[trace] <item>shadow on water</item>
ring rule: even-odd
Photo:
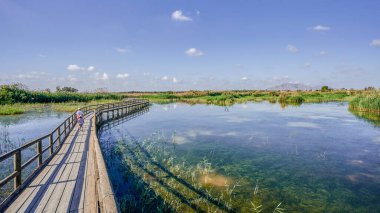
[[[102,143],[102,148],[108,165],[115,168],[114,160],[119,161],[119,166],[118,170],[125,170],[125,178],[128,186],[124,187],[123,193],[116,193],[118,197],[120,206],[123,211],[131,211],[131,204],[136,210],[141,211],[143,209],[152,210],[149,206],[150,204],[155,203],[153,208],[157,208],[159,206],[167,211],[176,211],[169,206],[164,204],[169,202],[155,193],[154,193],[149,185],[144,180],[146,178],[157,183],[168,192],[177,198],[182,204],[187,206],[193,210],[199,212],[206,212],[203,208],[192,201],[202,199],[210,203],[207,205],[213,205],[218,209],[225,212],[235,212],[235,210],[225,204],[221,201],[213,197],[205,191],[192,185],[192,184],[172,172],[162,164],[155,160],[155,157],[151,155],[129,131],[125,130],[126,134],[131,140],[133,146],[128,145],[120,147],[120,145],[110,142],[113,140],[107,140]],[[125,122],[142,115],[150,110],[146,108],[143,110],[105,124],[99,131],[100,135],[104,132]],[[134,166],[138,167],[144,174],[144,178],[138,175],[130,168],[130,164],[122,163],[124,156],[128,156]],[[182,192],[184,189],[193,192],[196,197],[190,197],[186,194]],[[181,191],[174,187],[172,181],[184,188]],[[136,205],[135,198],[131,199],[131,197],[142,196],[146,196],[143,198],[137,198],[140,202]],[[138,194],[129,194],[125,193],[125,187],[129,193],[140,193]],[[120,185],[114,186],[118,192]],[[146,166],[151,164],[153,167]],[[167,183],[171,181],[171,185]],[[148,204],[145,200],[149,200]],[[120,158],[117,160],[114,158]]]

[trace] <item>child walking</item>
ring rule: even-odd
[[[82,129],[84,122],[83,113],[79,107],[76,113],[77,118],[79,125],[79,130],[83,131],[83,127]]]

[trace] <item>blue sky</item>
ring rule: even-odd
[[[64,0],[60,1],[42,0],[0,0],[0,84],[21,82],[33,89],[55,88],[55,86],[72,86],[84,91],[89,91],[99,88],[106,88],[112,91],[148,90],[229,89],[262,89],[288,82],[308,84],[314,86],[327,85],[337,88],[362,88],[366,86],[380,87],[380,2],[376,0],[263,0],[206,1],[202,0],[185,1],[163,0],[159,1],[125,0],[102,1],[98,0]]]

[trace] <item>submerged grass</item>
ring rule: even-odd
[[[180,159],[176,154],[176,145],[173,138],[168,138],[159,132],[142,141],[138,141],[134,138],[128,135],[123,137],[116,145],[116,154],[121,157],[123,166],[127,168],[124,175],[129,183],[129,188],[125,191],[132,192],[139,192],[135,194],[126,193],[123,189],[123,195],[119,200],[119,204],[123,212],[127,212],[132,210],[152,212],[152,211],[179,212],[275,212],[280,212],[284,211],[279,202],[275,202],[270,206],[264,206],[261,200],[258,183],[255,188],[251,193],[251,199],[243,201],[239,191],[241,187],[238,180],[232,180],[223,174],[218,172],[206,158],[196,163],[190,163]]]

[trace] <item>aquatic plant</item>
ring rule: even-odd
[[[0,115],[12,115],[21,114],[25,112],[25,109],[18,105],[0,105]]]
[[[269,211],[269,208],[263,208],[259,194],[258,182],[252,195],[254,199],[250,201],[244,202],[237,198],[241,186],[238,180],[233,181],[229,178],[220,173],[206,157],[194,164],[181,159],[176,154],[176,146],[174,137],[168,137],[158,131],[151,136],[143,140],[138,140],[127,134],[122,137],[117,143],[115,153],[121,157],[123,167],[128,168],[125,172],[128,181],[134,180],[132,185],[135,189],[129,192],[138,191],[143,195],[134,195],[128,194],[119,200],[121,207],[130,209],[130,205],[138,200],[139,205],[143,205],[146,210],[153,211],[151,204],[152,202],[158,205],[157,208],[181,212],[197,211],[198,212],[224,212],[247,211],[255,209],[256,212]]]

